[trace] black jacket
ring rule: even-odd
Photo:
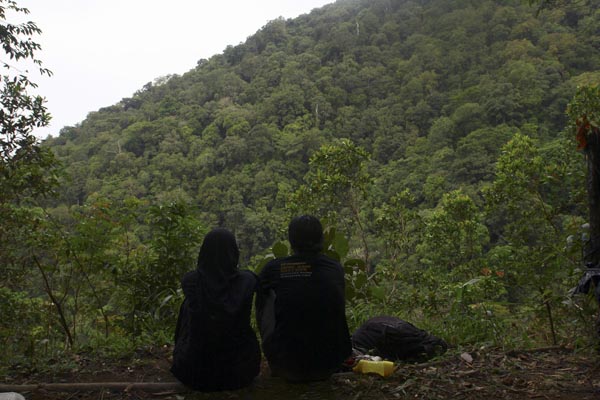
[[[258,374],[260,369],[260,350],[256,335],[250,325],[250,318],[253,294],[257,284],[257,276],[249,271],[241,271],[230,282],[231,287],[227,295],[218,306],[214,303],[203,299],[201,277],[197,270],[186,274],[182,280],[182,287],[185,295],[185,299],[180,309],[175,335],[175,346],[171,371],[180,381],[196,390],[211,391],[236,389],[249,385]]]
[[[343,269],[337,261],[322,255],[297,254],[292,256],[269,262],[260,273],[256,305],[258,322],[261,333],[264,353],[272,370],[286,379],[299,381],[321,379],[340,369],[342,363],[351,353],[351,343],[345,313],[345,285]]]

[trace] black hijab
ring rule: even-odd
[[[239,273],[238,269],[239,251],[235,237],[231,232],[223,228],[216,228],[207,234],[204,239],[198,256],[197,271],[199,278],[199,286],[203,303],[208,304],[216,310],[228,311],[228,300],[231,294],[231,284],[234,279],[238,277]]]

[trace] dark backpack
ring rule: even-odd
[[[378,316],[368,320],[355,331],[352,336],[352,344],[354,349],[364,354],[376,355],[389,360],[422,361],[443,353],[447,350],[448,346],[445,341],[398,318],[389,316]]]

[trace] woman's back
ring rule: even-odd
[[[181,281],[185,299],[180,309],[175,335],[172,372],[183,383],[197,390],[210,391],[236,389],[249,385],[258,374],[260,369],[260,350],[257,338],[250,324],[250,317],[253,295],[257,285],[257,276],[249,271],[235,271],[225,275],[225,280],[210,273],[210,268],[200,262],[202,255],[202,249],[198,269],[187,273]]]

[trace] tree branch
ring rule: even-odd
[[[70,346],[74,345],[73,344],[73,339],[67,323],[64,314],[61,303],[57,300],[53,293],[48,280],[47,276],[42,267],[39,261],[34,254],[33,258],[43,278],[46,292],[55,306],[59,315],[61,326],[62,326]]]

